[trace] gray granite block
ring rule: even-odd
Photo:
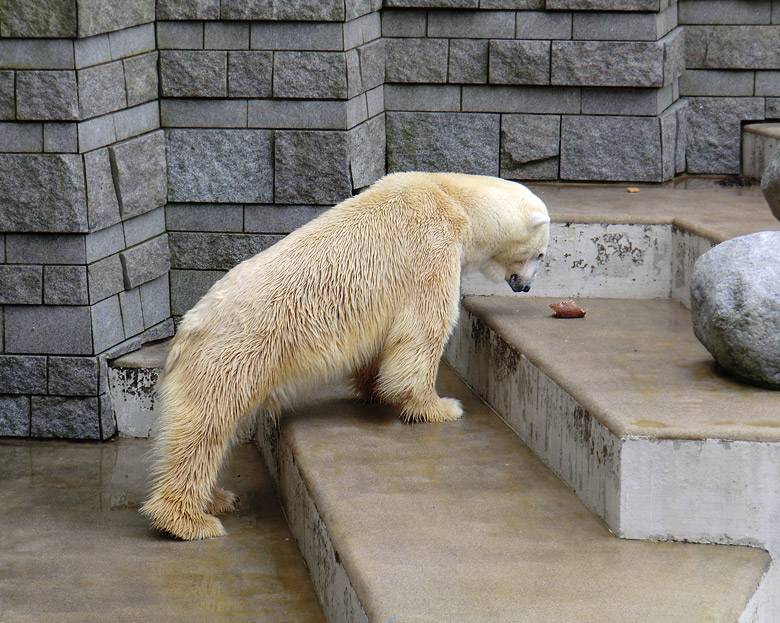
[[[288,234],[324,212],[328,207],[307,205],[267,205],[256,204],[245,206],[245,232]]]
[[[266,130],[175,130],[166,132],[168,153],[168,200],[175,202],[205,202],[266,203],[272,200],[273,191],[272,134]]]
[[[99,302],[89,308],[91,315],[91,327],[94,345],[94,354],[99,354],[122,342],[125,338],[118,295],[114,295]]]
[[[385,40],[378,39],[361,46],[357,48],[359,58],[362,84],[364,90],[368,90],[384,84],[385,80],[386,52]]]
[[[117,111],[110,115],[114,125],[116,136],[116,140],[120,141],[160,129],[160,123],[158,101],[154,100],[141,105],[126,109]]]
[[[78,23],[79,37],[87,37],[102,33],[124,29],[151,22],[155,19],[155,0],[137,0],[121,2],[107,3],[100,0],[78,0]]]
[[[228,97],[251,97],[256,98],[272,96],[273,52],[268,52],[252,51],[248,52],[228,52]]]
[[[122,223],[118,223],[110,227],[100,230],[92,232],[85,237],[86,247],[86,263],[91,263],[123,250],[125,246],[124,233]]]
[[[388,172],[412,170],[423,171],[456,171],[475,174],[498,175],[499,163],[500,114],[401,112],[388,112],[386,118]]]
[[[94,357],[63,357],[51,356],[49,361],[48,392],[39,392],[62,396],[95,396],[98,388],[98,360]]]
[[[170,276],[171,313],[175,316],[183,315],[193,307],[206,293],[212,285],[224,275],[226,271],[200,270],[172,270]]]
[[[696,174],[738,174],[740,170],[741,148],[741,122],[747,120],[763,120],[765,111],[763,98],[749,97],[740,98],[732,97],[691,97],[689,115],[687,161],[688,172]]]
[[[11,71],[0,71],[0,120],[13,120],[15,117],[15,72]]]
[[[140,286],[140,296],[143,313],[144,325],[147,329],[167,320],[171,314],[170,296],[169,287],[169,275],[167,273]]]
[[[367,114],[370,118],[371,117],[385,111],[384,102],[384,86],[380,86],[366,92]]]
[[[79,150],[83,153],[109,145],[117,141],[114,123],[111,115],[105,115],[88,120],[77,124],[78,128],[78,138]]]
[[[17,118],[21,120],[75,120],[79,118],[78,91],[75,71],[18,71],[16,78],[16,106]]]
[[[161,94],[165,97],[225,97],[227,92],[227,51],[162,50],[160,54],[160,74]]]
[[[247,100],[209,99],[162,99],[160,103],[162,127],[169,128],[247,128]],[[271,101],[269,100],[254,100],[249,103]]]
[[[467,112],[503,112],[559,114],[564,113],[579,113],[581,104],[580,88],[556,87],[483,86],[462,86],[462,111]]]
[[[204,25],[204,46],[207,49],[224,50],[242,50],[249,49],[250,39],[250,24],[245,22],[206,22]]]
[[[560,178],[567,180],[641,181],[652,182],[663,181],[660,122],[654,117],[600,116],[563,116],[561,127]]]
[[[470,8],[474,9],[478,8],[479,0],[386,0],[384,6],[390,7],[427,8]]]
[[[388,82],[401,82],[444,83],[447,79],[448,49],[448,39],[398,38],[386,40],[387,63],[386,68],[386,78]]]
[[[450,11],[430,10],[428,14],[427,36],[452,38],[463,37],[490,39],[507,39],[515,37],[515,13],[511,11]]]
[[[89,152],[84,155],[87,195],[88,217],[90,230],[102,229],[110,226],[120,221],[119,203],[116,194],[109,155],[107,147]]]
[[[202,204],[180,203],[169,203],[165,208],[165,224],[168,231],[186,231],[243,232],[243,215],[244,209],[241,204]]]
[[[673,85],[660,88],[582,88],[582,114],[619,115],[642,115],[655,116],[670,106],[673,101]]]
[[[552,41],[552,85],[586,86],[657,87],[665,85],[664,66],[664,46],[656,42],[605,42],[583,41]]]
[[[347,103],[342,100],[323,101],[315,100],[284,100],[264,99],[262,100],[249,100],[248,105],[248,126],[253,127],[280,129],[345,129],[347,125]]]
[[[34,354],[59,354],[88,355],[92,354],[92,333],[90,321],[90,308],[83,306],[5,306],[5,347],[7,353]]]
[[[405,111],[455,112],[460,110],[460,88],[456,85],[399,84],[387,84],[385,88],[385,110],[390,111],[400,110]]]
[[[119,293],[119,297],[122,319],[125,335],[129,338],[144,332],[144,325],[140,294],[140,287],[131,290]]]
[[[424,11],[415,11],[391,9],[383,9],[381,17],[381,31],[383,37],[425,37],[427,26],[427,13]]]
[[[118,431],[116,422],[116,418],[110,393],[103,393],[99,398],[100,425],[101,437],[101,441],[106,441],[116,436]]]
[[[573,19],[572,38],[576,40],[633,41],[656,41],[665,35],[677,25],[677,7],[673,6],[660,13],[606,13],[602,12],[586,13],[575,13]]]
[[[162,206],[154,210],[133,218],[124,221],[123,224],[126,245],[129,247],[159,235],[165,233],[165,208]]]
[[[754,71],[724,70],[699,70],[689,69],[684,72],[680,78],[680,95],[685,96],[753,96],[755,79]]]
[[[757,71],[755,74],[755,96],[780,96],[780,71]]]
[[[5,209],[0,210],[0,231],[29,231],[76,232],[87,230],[87,201],[83,167],[80,156],[73,154],[0,154],[0,195]]]
[[[385,165],[386,141],[384,115],[379,115],[355,127],[349,131],[350,164],[352,179],[352,186],[356,189],[366,187],[383,176],[386,172]]]
[[[350,49],[345,54],[347,78],[347,97],[352,98],[365,91],[362,82],[359,57],[357,49]]]
[[[128,290],[166,274],[170,269],[170,254],[168,244],[168,235],[164,234],[128,249],[119,254],[121,261],[122,273],[124,277],[124,287]]]
[[[45,152],[66,153],[74,153],[78,152],[78,128],[76,123],[43,123],[43,148]]]
[[[279,241],[283,236],[277,235],[251,234],[171,232],[169,236],[170,240],[171,258],[172,269],[213,270],[229,270],[239,263],[255,255]]]
[[[479,7],[482,9],[514,9],[533,10],[544,9],[544,0],[479,0]]]
[[[293,50],[316,51],[341,51],[345,50],[343,31],[343,25],[339,23],[316,22],[318,23],[292,21],[288,22],[259,21],[251,23],[251,48],[261,50]]]
[[[0,152],[33,153],[43,151],[43,124],[37,123],[23,123],[8,122],[4,123],[0,123]]]
[[[99,406],[97,397],[85,397],[33,396],[31,403],[31,437],[48,438],[93,440],[100,440]]]
[[[338,99],[347,97],[346,60],[343,52],[321,52],[283,51],[274,53],[273,62],[273,93],[275,97],[290,98],[313,98]]]
[[[132,106],[156,99],[158,95],[158,76],[157,72],[158,52],[151,52],[123,60],[127,94],[127,105]]]
[[[756,24],[767,24],[771,23],[772,3],[768,2],[752,0],[680,0],[678,4],[679,10],[679,20],[681,24],[703,24],[712,25],[735,24],[741,25]]]
[[[163,205],[166,201],[167,186],[165,140],[163,131],[156,131],[110,147],[109,152],[122,217],[126,218],[144,213]]]
[[[122,62],[118,61],[84,69],[77,70],[79,90],[78,94],[80,119],[85,119],[111,112],[127,106],[124,72]]]
[[[348,50],[374,40],[378,39],[382,36],[381,31],[381,22],[380,11],[370,13],[359,18],[348,21],[343,24],[343,49]]]
[[[489,55],[489,82],[494,84],[543,85],[550,83],[550,42],[546,41],[520,40],[491,40]]]
[[[115,31],[109,33],[109,43],[113,60],[123,59],[127,57],[156,50],[155,29],[155,23],[147,23],[142,25]],[[95,2],[100,2],[103,0],[91,0]]]
[[[83,39],[76,39],[74,42],[75,64],[76,68],[78,69],[104,63],[112,60],[109,38],[107,34],[103,34]]]
[[[18,437],[30,435],[30,398],[27,396],[16,396],[0,395],[0,436],[11,436]]]
[[[678,129],[678,117],[677,112],[674,108],[670,108],[659,117],[661,132],[661,149],[662,179],[667,180],[673,178],[677,169],[676,164]]]
[[[6,234],[6,261],[10,264],[84,264],[86,259],[85,250],[85,236],[81,235],[39,234]]]
[[[451,39],[449,45],[448,82],[466,84],[483,84],[487,82],[488,74],[488,59],[489,41],[477,39]]]
[[[86,305],[88,301],[87,268],[83,266],[59,266],[53,265],[44,267],[43,278],[43,302],[47,305]]]
[[[346,111],[347,121],[346,125],[347,129],[352,128],[368,119],[368,105],[365,93],[362,93],[346,102]]]
[[[77,34],[77,13],[75,0],[37,0],[33,2],[26,0],[5,0],[0,13],[0,37],[51,37],[74,38]]]
[[[47,385],[47,359],[43,356],[13,355],[0,355],[0,394],[45,394]]]
[[[657,11],[664,8],[670,4],[670,0],[546,0],[546,7],[548,10],[552,9],[556,10],[563,9],[579,10],[632,11]]]
[[[521,39],[572,39],[572,14],[567,12],[531,11],[523,11],[517,13],[516,33],[514,38]]]
[[[157,0],[157,16],[158,20],[214,20],[219,18],[219,0]]]
[[[103,300],[120,292],[124,289],[123,273],[123,269],[119,254],[115,254],[91,264],[87,268],[87,275],[89,294],[89,303],[93,304]]]
[[[275,149],[275,194],[274,199],[275,203],[292,204],[304,203],[315,204],[334,204],[350,196],[352,192],[348,138],[347,133],[334,131],[308,131],[284,130],[276,132]]]
[[[346,17],[344,0],[221,0],[220,7],[220,15],[221,19],[284,20],[317,21],[342,21]]]
[[[69,39],[0,39],[0,56],[4,69],[71,69],[75,66],[73,42]]]
[[[42,302],[43,283],[41,266],[19,265],[0,265],[0,304],[38,304]]]
[[[775,69],[780,65],[780,47],[777,43],[780,36],[780,24],[768,26],[731,25],[725,26],[686,26],[685,31],[685,54],[687,67],[702,69]]]
[[[156,24],[157,28],[157,46],[159,50],[170,49],[203,49],[204,45],[204,24],[201,22],[158,21]],[[158,7],[158,18],[160,17]]]

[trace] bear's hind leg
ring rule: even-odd
[[[207,382],[193,374],[192,370],[177,368],[164,379],[161,394],[165,411],[158,442],[154,484],[150,497],[140,510],[149,517],[155,527],[185,540],[206,539],[226,535],[220,520],[208,513],[226,512],[235,506],[235,496],[216,487],[216,479],[243,410],[239,395],[242,389],[234,377],[227,383]],[[220,395],[214,395],[215,384],[223,390]]]
[[[206,507],[206,512],[213,515],[220,515],[236,511],[237,509],[238,497],[230,491],[216,486],[212,488],[211,498]]]

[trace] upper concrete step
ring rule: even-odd
[[[760,180],[766,168],[776,152],[780,137],[780,123],[753,123],[744,125],[742,129],[742,175]]]
[[[466,415],[459,422],[436,425],[404,425],[398,420],[398,409],[329,397],[282,417],[280,432],[271,418],[264,418],[258,441],[279,482],[283,504],[330,621],[411,622],[628,622],[637,623],[738,621],[769,564],[767,553],[750,548],[618,540],[559,479],[555,477],[515,434],[444,365],[439,376],[439,392],[462,400]]]

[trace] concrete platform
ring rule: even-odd
[[[0,619],[3,623],[208,622],[324,623],[325,619],[299,553],[271,487],[271,482],[254,446],[245,444],[237,448],[225,479],[242,500],[239,512],[224,519],[231,538],[191,543],[174,541],[152,531],[138,510],[145,491],[147,441],[123,439],[100,445],[83,443],[0,441]]]
[[[458,422],[441,425],[403,425],[396,409],[328,397],[283,416],[280,431],[270,417],[263,420],[258,441],[279,483],[283,503],[330,621],[409,622],[626,622],[638,623],[738,621],[770,562],[765,552],[747,548],[618,540],[560,480],[445,366],[440,371],[439,391],[463,400],[466,416]]]

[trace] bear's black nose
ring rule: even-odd
[[[515,292],[528,292],[530,289],[530,284],[524,281],[516,274],[511,274],[506,280],[511,289]]]

